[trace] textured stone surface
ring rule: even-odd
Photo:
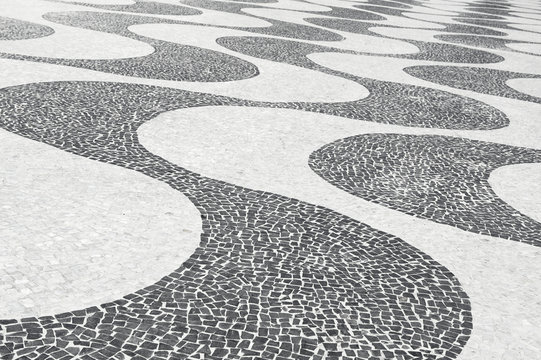
[[[74,66],[99,71],[109,72],[120,75],[169,80],[210,81],[228,81],[249,78],[257,75],[259,70],[253,65],[240,59],[217,52],[190,46],[186,46],[140,37],[126,30],[129,26],[142,23],[156,22],[161,20],[134,15],[109,13],[85,12],[74,12],[70,13],[52,13],[44,15],[48,20],[67,25],[129,37],[147,43],[154,48],[154,52],[146,56],[121,59],[94,60],[86,59],[54,59],[34,56],[11,54],[2,54],[4,58],[45,62],[53,64]],[[224,66],[231,69],[226,72],[222,71]]]
[[[310,167],[326,180],[350,193],[368,200],[388,206],[411,215],[458,227],[466,230],[541,246],[541,224],[515,210],[495,195],[488,182],[489,173],[499,167],[516,164],[541,162],[541,151],[457,138],[437,136],[410,136],[398,134],[372,134],[347,138],[330,144],[313,153],[310,158]]]
[[[0,137],[2,147],[0,225],[0,292],[0,358],[5,359],[402,359],[533,359],[538,356],[541,288],[538,214],[541,197],[535,189],[540,148],[539,143],[539,7],[528,0],[489,2],[372,0],[354,3],[340,0],[253,0],[241,1],[193,0],[74,0],[4,0],[0,2]]]
[[[193,253],[199,244],[201,231],[200,214],[190,201],[164,184],[134,172],[82,158],[14,135],[1,130],[0,150],[3,155],[0,170],[2,207],[0,225],[0,238],[3,242],[0,263],[0,318],[25,317],[37,314],[50,315],[112,301],[159,280],[166,274],[174,270]]]
[[[69,351],[101,357],[114,354],[168,357],[176,353],[191,355],[206,347],[211,354],[238,355],[295,357],[304,356],[331,356],[337,343],[351,357],[366,356],[392,358],[456,356],[471,332],[471,318],[467,296],[451,273],[425,255],[394,236],[383,233],[330,210],[285,197],[239,187],[203,177],[167,162],[145,150],[137,141],[135,132],[141,123],[168,109],[227,103],[227,99],[154,87],[108,83],[67,82],[40,84],[7,89],[0,98],[2,126],[7,130],[88,158],[132,169],[165,182],[188,197],[201,212],[203,223],[201,245],[183,266],[157,283],[113,303],[52,318],[43,317],[31,323],[32,332],[24,330],[24,324],[5,323],[5,349],[16,354],[38,351],[41,344],[55,344],[44,350],[46,354]],[[174,341],[160,353],[158,344],[143,346],[150,341],[167,341]],[[85,346],[72,348],[68,339],[84,340]],[[16,97],[22,106],[9,106]],[[58,333],[46,331],[57,327],[65,329]],[[132,348],[134,343],[141,344],[142,349]],[[100,106],[87,102],[90,97]]]
[[[424,66],[405,68],[404,71],[409,74],[422,79],[457,88],[504,97],[539,103],[541,103],[541,98],[536,96],[532,96],[516,90],[507,85],[506,82],[513,79],[533,78],[537,79],[541,78],[541,75],[536,75],[525,73],[516,73],[491,69],[487,69],[467,67]]]
[[[47,36],[53,33],[55,31],[49,27],[5,17],[0,17],[0,40],[17,40],[28,39]]]

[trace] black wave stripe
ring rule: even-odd
[[[514,17],[513,12],[517,12],[524,11],[525,8],[516,4],[507,3],[507,4],[487,2],[477,2],[468,4],[465,8],[465,11],[459,14],[459,18],[464,18],[465,21],[472,20],[474,21],[476,25],[485,26],[491,26],[489,19],[490,20],[497,20],[492,22],[494,27],[506,28],[512,29],[507,25],[513,23],[508,21],[506,17]]]
[[[279,1],[277,0],[236,0],[236,1],[248,3],[252,4],[253,3],[276,3]]]
[[[89,28],[98,31],[104,31],[117,33],[121,33],[125,36],[133,37],[135,35],[126,29],[131,25],[138,24],[156,23],[163,24],[185,24],[189,25],[235,29],[260,34],[270,35],[304,40],[319,41],[339,41],[344,39],[342,36],[331,31],[310,26],[272,19],[254,16],[246,13],[241,13],[242,15],[259,19],[270,23],[270,26],[262,27],[222,26],[216,26],[184,21],[129,15],[131,14],[116,14],[97,12],[90,12],[78,11],[80,12],[50,13],[45,15],[46,19],[66,25],[76,27]],[[247,7],[244,4],[242,8]],[[119,24],[125,24],[120,27]]]
[[[334,103],[299,103],[279,104],[267,103],[259,106],[278,107],[286,107],[362,120],[401,125],[458,129],[492,129],[507,126],[509,120],[504,113],[484,103],[465,97],[434,89],[420,87],[357,77],[320,66],[307,58],[307,54],[322,52],[332,52],[355,53],[353,52],[309,44],[278,39],[250,37],[225,37],[217,39],[217,43],[226,48],[234,51],[255,57],[299,66],[355,81],[369,89],[370,94],[367,98],[355,101]]]
[[[420,51],[412,54],[376,54],[379,56],[410,59],[417,60],[425,60],[442,62],[463,63],[481,63],[485,64],[502,62],[504,58],[498,55],[485,51],[465,47],[442,43],[421,41],[406,39],[398,39],[398,40],[415,45]],[[305,21],[321,26],[337,30],[361,34],[383,38],[390,38],[370,31],[369,27],[374,27],[374,24],[357,22],[348,20],[339,20],[319,18],[310,18]],[[465,29],[455,26],[449,26],[449,28],[461,31],[465,31]]]
[[[242,3],[236,2],[219,1],[207,0],[179,0],[179,3],[203,9],[240,14],[245,14],[241,11],[248,6]],[[267,9],[267,7],[263,7],[255,4],[250,4],[250,8],[262,8]],[[245,15],[250,16],[249,13]]]
[[[382,25],[373,23],[353,21],[345,19],[310,18],[308,18],[304,21],[320,26],[331,29],[348,32],[384,38],[389,38],[388,36],[384,36],[370,30],[373,27],[377,27],[397,29],[397,27],[388,25]],[[436,31],[444,33],[460,33],[493,36],[503,36],[507,35],[506,33],[492,29],[462,24],[433,23],[436,25],[443,25],[444,29],[429,29],[432,31]],[[398,39],[405,42],[412,42],[412,40],[404,39]],[[424,43],[421,41],[416,41],[416,43]]]
[[[456,18],[484,19],[497,20],[505,20],[505,17],[494,15],[484,14],[472,12],[464,12],[459,14]]]
[[[254,17],[272,24],[272,26],[266,27],[230,27],[230,28],[259,34],[283,37],[294,39],[314,41],[339,41],[344,40],[343,36],[334,32],[316,27],[282,21],[261,17]]]
[[[488,28],[469,25],[461,24],[446,24],[440,23],[446,27],[440,31],[443,33],[453,33],[471,35],[498,36],[507,36],[507,33]]]
[[[395,55],[391,57],[419,60],[458,63],[462,63],[485,64],[496,63],[504,61],[503,57],[486,51],[473,49],[465,47],[442,43],[418,41],[414,40],[408,40],[408,42],[414,45],[420,49],[419,53],[411,54],[407,54]]]
[[[521,43],[541,45],[541,43],[504,39],[500,38],[483,36],[457,35],[451,35],[445,34],[443,35],[436,35],[435,38],[445,41],[457,44],[486,48],[491,49],[511,51],[521,53],[527,53],[531,55],[540,55],[533,53],[529,53],[525,51],[516,50],[506,45],[516,43]]]
[[[248,6],[242,3],[205,0],[179,0],[183,4],[200,8],[224,12],[237,14],[265,21],[272,25],[268,27],[249,27],[235,26],[223,27],[261,34],[284,37],[295,39],[317,41],[340,41],[344,39],[342,36],[331,31],[311,26],[283,21],[259,16],[252,15],[241,10]],[[266,7],[249,5],[251,9],[269,9]]]
[[[122,5],[112,5],[104,4],[86,3],[67,1],[58,1],[58,2],[90,7],[110,11],[115,11],[136,13],[162,15],[177,15],[181,16],[190,15],[198,15],[203,13],[202,11],[184,6],[164,3],[149,1],[134,0],[136,1],[132,4]]]
[[[400,16],[402,16],[403,11],[404,12],[401,8],[387,7],[368,5],[354,5],[355,8],[369,11],[383,15]]]
[[[253,77],[259,74],[258,68],[254,65],[241,59],[216,51],[158,40],[137,35],[126,29],[130,26],[139,24],[156,23],[167,23],[167,20],[125,14],[94,12],[67,12],[65,13],[49,13],[42,16],[47,20],[70,26],[110,33],[144,42],[154,47],[155,51],[149,55],[129,58],[96,60],[92,59],[73,59],[51,58],[2,53],[1,58],[24,60],[70,66],[134,77],[169,80],[212,82],[241,80]]]
[[[50,35],[54,33],[54,29],[48,26],[43,25],[20,20],[6,17],[0,16],[0,40],[20,40],[37,38],[44,37]]]
[[[488,181],[490,173],[496,168],[508,165],[541,162],[541,151],[467,139],[433,135],[367,134],[342,139],[327,145],[311,154],[309,164],[316,173],[335,186],[359,197],[417,217],[452,226],[468,231],[512,240],[535,246],[541,246],[541,224],[516,210],[503,201],[493,192]]]
[[[312,13],[320,15],[342,18],[360,20],[367,20],[376,21],[387,19],[383,16],[369,12],[348,8],[337,7],[328,5],[323,5],[324,7],[332,9],[329,11],[322,11],[300,10],[304,13]],[[211,0],[180,0],[180,2],[187,5],[211,10],[222,11],[239,14],[246,14],[241,10],[247,7],[246,5],[241,3],[230,2]],[[268,9],[267,7],[261,6],[256,7],[260,9]],[[289,10],[293,12],[298,10]]]
[[[201,0],[195,1],[186,0],[183,3],[187,5],[218,11],[234,13],[256,18],[269,22],[271,25],[266,27],[221,26],[221,27],[235,29],[262,34],[307,40],[320,41],[338,41],[343,40],[343,37],[330,31],[309,26],[255,16],[240,11],[245,8],[247,4],[220,2],[222,1],[209,1],[207,6],[204,6],[208,3]],[[110,5],[84,4],[85,5],[105,10],[167,15],[193,15],[202,14],[202,11],[190,7],[152,2],[143,2],[139,1],[134,4],[128,5]],[[175,23],[190,24],[200,26],[205,26],[207,25],[196,23],[191,23],[187,20],[178,22],[174,21],[164,21],[167,23]],[[255,2],[264,2],[267,0],[255,0]],[[256,6],[256,8],[265,8],[260,6]],[[276,2],[274,0],[266,2]]]
[[[334,17],[342,19],[361,20],[374,21],[378,21],[385,20],[387,17],[366,11],[362,11],[362,9],[357,10],[349,8],[334,7],[325,5],[327,7],[331,8],[331,11],[325,12],[313,12],[316,14],[320,14],[326,16]]]
[[[435,83],[452,87],[459,89],[473,91],[480,93],[537,103],[541,103],[541,98],[520,92],[508,86],[505,82],[511,79],[530,78],[541,78],[541,75],[537,75],[525,73],[519,73],[493,69],[470,67],[463,67],[429,65],[425,66],[416,66],[403,68],[405,72],[412,76]]]
[[[513,12],[512,8],[508,7],[486,7],[470,6],[466,6],[466,10],[473,12],[477,12],[490,15],[504,16],[511,16],[510,12]]]
[[[418,4],[419,2],[396,1],[377,0],[369,0],[365,2],[370,5],[386,7],[402,9],[411,9],[413,4]]]
[[[308,359],[334,358],[427,359],[455,359],[467,341],[472,328],[470,303],[458,281],[449,271],[426,255],[399,239],[325,208],[278,195],[244,188],[198,175],[150,153],[139,144],[136,131],[141,124],[166,111],[190,107],[228,105],[243,106],[245,102],[224,97],[142,85],[92,82],[57,82],[25,85],[0,90],[0,128],[87,158],[137,171],[166,183],[189,198],[202,214],[203,228],[200,246],[182,266],[156,283],[111,303],[56,315],[0,322],[0,353],[3,359],[25,358],[61,358],[106,359],[127,357],[132,359],[225,358]]]
[[[251,37],[218,38],[219,44],[232,50],[252,56],[287,63],[325,72],[332,75],[339,76],[355,81],[368,88],[371,93],[369,98],[351,102],[333,103],[261,103],[253,102],[254,106],[285,107],[317,112],[363,120],[412,126],[422,126],[461,129],[489,129],[507,126],[508,120],[505,115],[492,107],[477,101],[437,90],[406,85],[360,78],[328,69],[317,65],[306,58],[309,53],[330,51],[349,53],[354,52],[278,39]],[[66,25],[116,34],[147,42],[156,48],[156,52],[150,55],[136,58],[105,60],[56,59],[10,54],[1,54],[5,58],[28,60],[79,67],[123,75],[171,80],[206,81],[226,81],[244,79],[258,74],[257,66],[232,56],[209,50],[161,41],[136,35],[127,30],[130,25],[163,22],[159,19],[123,14],[88,12],[68,12],[45,14],[46,19]]]
[[[539,33],[532,30],[521,30],[510,25],[514,23],[507,21],[492,21],[488,19],[482,19],[460,18],[457,17],[453,20],[463,23],[476,26],[487,27],[491,28],[504,29],[516,31],[523,31],[535,33]]]

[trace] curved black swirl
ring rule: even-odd
[[[520,92],[508,86],[505,82],[511,79],[530,78],[541,78],[541,75],[512,72],[494,69],[466,67],[442,66],[433,65],[429,66],[417,66],[404,68],[405,72],[418,78],[440,84],[460,89],[473,91],[486,94],[527,101],[537,103],[541,103],[541,98]]]
[[[443,35],[436,35],[435,38],[445,41],[457,44],[480,47],[484,48],[511,51],[522,53],[528,53],[527,51],[522,51],[516,50],[506,45],[509,44],[516,43],[529,44],[533,44],[540,45],[540,43],[505,39],[500,38],[483,36],[461,35],[455,35],[445,34]],[[534,53],[529,53],[531,55],[539,55]]]
[[[0,16],[0,40],[19,40],[36,38],[43,37],[50,35],[54,33],[54,29],[50,27],[43,25],[20,20],[11,18],[5,17]]]
[[[251,37],[224,37],[217,39],[217,43],[229,49],[255,57],[281,62],[316,70],[355,81],[364,86],[370,91],[370,97],[356,101],[337,103],[296,103],[288,105],[276,104],[263,105],[274,107],[289,107],[361,120],[410,126],[435,127],[457,129],[491,129],[507,126],[509,120],[504,113],[484,103],[465,97],[433,89],[357,77],[352,75],[332,70],[317,64],[308,59],[307,55],[320,52],[332,52],[355,53],[332,48],[278,39]]]
[[[325,208],[274,194],[252,190],[200,176],[150,153],[138,143],[136,130],[141,124],[163,112],[175,109],[211,105],[244,105],[243,101],[217,96],[142,85],[92,82],[54,82],[19,86],[0,90],[0,128],[84,157],[134,170],[164,182],[188,197],[201,212],[203,228],[200,246],[180,268],[155,284],[114,302],[91,308],[57,315],[1,322],[0,354],[10,357],[72,357],[85,355],[94,359],[121,357],[171,359],[204,355],[210,359],[256,357],[269,359],[337,356],[363,358],[402,359],[433,358],[434,353],[449,359],[455,358],[468,339],[471,327],[470,304],[458,281],[449,271],[426,255],[401,240]]]
[[[488,182],[489,175],[496,168],[508,165],[541,161],[541,151],[460,138],[430,135],[366,134],[343,139],[324,146],[310,156],[310,166],[319,175],[337,187],[362,198],[414,216],[457,227],[464,230],[504,238],[541,247],[541,224],[517,211],[502,200],[493,192]]]
[[[129,31],[128,27],[136,24],[163,23],[168,21],[161,19],[134,15],[99,12],[68,12],[66,13],[51,13],[43,15],[45,19],[65,25],[115,34],[144,42],[154,47],[155,51],[149,55],[131,58],[115,59],[71,59],[51,58],[2,53],[0,57],[11,59],[25,60],[71,66],[128,76],[168,80],[212,82],[240,80],[256,76],[259,72],[256,66],[248,62],[226,54],[206,49],[157,40],[137,35]],[[230,71],[223,71],[226,66]]]
[[[202,11],[184,6],[157,2],[136,0],[133,4],[121,5],[111,5],[103,4],[85,3],[64,1],[56,0],[59,2],[85,6],[105,10],[147,14],[170,15],[197,15],[202,14]]]
[[[412,54],[376,54],[379,56],[401,58],[419,60],[426,60],[443,62],[462,63],[496,63],[505,60],[501,56],[485,51],[448,44],[442,43],[421,41],[406,39],[398,39],[401,41],[415,45],[420,51]],[[321,26],[332,29],[384,38],[389,38],[369,30],[375,25],[373,24],[341,19],[309,18],[305,21]],[[448,26],[450,32],[464,32],[488,35],[494,34],[492,32],[480,30],[475,31],[454,25]]]

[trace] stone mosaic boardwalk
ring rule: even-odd
[[[533,360],[541,356],[541,4],[535,0],[1,0],[0,5],[0,331],[0,359],[386,359]]]

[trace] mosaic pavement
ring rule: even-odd
[[[541,6],[536,0],[155,0],[1,0],[0,5],[0,244],[0,359],[470,359],[541,359],[541,340]]]

